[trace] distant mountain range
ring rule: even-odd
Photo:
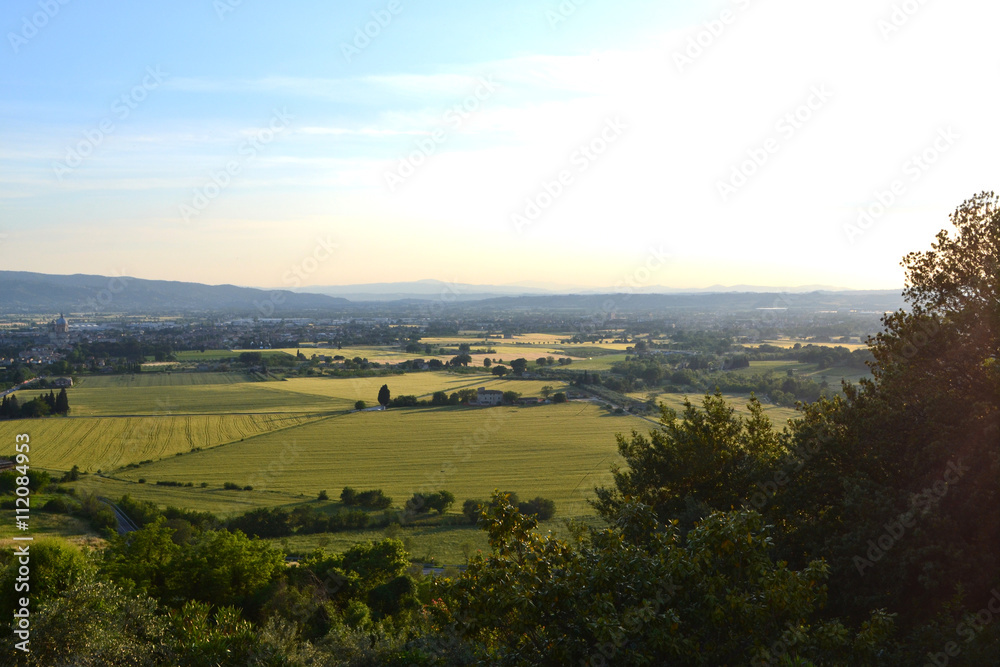
[[[879,311],[894,310],[904,305],[899,290],[841,290],[810,287],[776,288],[746,286],[716,287],[694,290],[675,290],[653,286],[632,292],[547,285],[478,285],[445,283],[437,280],[303,288],[295,291],[258,289],[234,286],[78,274],[60,275],[0,270],[0,314],[52,312],[149,314],[214,312],[246,317],[261,317],[340,313],[351,311],[384,311],[396,307],[410,313],[426,310],[426,304],[485,311],[496,309],[603,312],[612,298],[614,312],[652,312],[667,309],[740,312],[759,309],[854,310]]]
[[[333,286],[315,286],[296,288],[295,292],[324,294],[348,299],[355,302],[390,301],[413,299],[444,299],[448,301],[474,301],[503,296],[576,295],[616,293],[623,289],[585,287],[547,283],[517,283],[505,285],[453,283],[429,279],[409,282],[374,283]],[[705,288],[673,288],[661,286],[645,286],[632,289],[633,294],[695,294],[718,293],[803,293],[819,291],[838,292],[850,291],[843,288],[817,285],[790,287],[778,287],[739,285],[729,286],[716,285]]]
[[[0,313],[77,312],[104,312],[146,313],[220,311],[249,316],[268,317],[276,314],[314,310],[342,309],[351,303],[347,300],[319,294],[302,294],[289,291],[264,290],[228,285],[211,286],[197,283],[77,274],[71,275],[54,275],[30,272],[0,271]]]

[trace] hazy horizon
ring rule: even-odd
[[[473,284],[547,283],[599,290],[621,284],[695,290],[718,285],[829,285],[847,289],[894,289],[903,283],[901,256],[927,247],[961,201],[991,187],[990,150],[998,137],[983,79],[1000,65],[990,47],[996,7],[970,3],[910,5],[854,0],[835,8],[745,0],[678,7],[638,0],[614,4],[512,1],[501,7],[439,3],[430,7],[397,0],[332,7],[315,0],[277,7],[233,0],[177,4],[57,3],[18,0],[8,4],[0,51],[6,95],[0,105],[0,268],[47,273],[76,273],[276,288],[435,280]]]

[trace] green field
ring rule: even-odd
[[[60,536],[68,537],[75,542],[90,544],[104,542],[97,534],[93,532],[87,522],[72,516],[60,514],[52,514],[33,510],[29,518],[32,537]],[[13,518],[15,513],[10,510],[4,510],[2,514],[5,520],[0,524],[0,548],[4,549],[13,547],[18,544],[12,538],[16,536],[21,536],[25,534],[16,528]]]
[[[516,491],[523,500],[539,496],[555,500],[558,520],[594,515],[588,503],[595,486],[610,484],[609,467],[618,459],[615,434],[654,429],[652,422],[628,415],[614,416],[595,403],[582,401],[527,407],[480,408],[457,406],[353,412],[355,400],[375,405],[379,387],[387,383],[393,396],[409,394],[428,399],[433,392],[487,387],[537,397],[547,385],[560,392],[568,386],[555,380],[522,380],[436,371],[370,378],[314,377],[262,382],[241,373],[141,373],[136,375],[85,377],[69,391],[71,416],[0,422],[0,442],[13,443],[14,433],[30,433],[32,465],[59,473],[77,464],[87,474],[71,486],[114,499],[128,493],[134,498],[230,516],[258,507],[291,506],[314,501],[322,489],[336,499],[344,486],[384,489],[399,509],[414,492],[447,489],[456,495],[455,516],[466,498],[487,499],[495,488]],[[444,563],[463,563],[465,550],[486,546],[482,531],[459,525],[407,527],[403,533],[416,557],[433,557]],[[380,530],[289,537],[288,546],[296,550],[322,546],[339,550],[357,541],[381,536]],[[87,528],[75,520],[38,514],[40,529],[57,534],[88,536]],[[250,490],[224,490],[225,482],[254,487]],[[170,481],[193,486],[160,486],[156,481]],[[12,511],[0,511],[0,520],[10,523]],[[23,402],[40,392],[17,392]],[[621,354],[593,358],[605,363]]]
[[[44,419],[0,422],[0,442],[13,442],[15,433],[29,433],[32,445],[32,466],[58,471],[68,470],[75,464],[85,471],[109,470],[132,463],[169,457],[198,448],[207,448],[306,423],[311,417],[296,414],[210,415],[108,418],[71,418],[55,417]]]
[[[252,381],[251,377],[243,373],[191,372],[180,373],[162,372],[118,375],[94,376],[87,376],[79,378],[74,388],[127,388],[161,386],[178,386],[232,384]]]
[[[852,382],[856,382],[863,377],[869,377],[870,373],[865,369],[841,367],[832,367],[824,369],[819,369],[818,365],[791,360],[753,360],[748,368],[735,369],[729,372],[743,375],[750,374],[761,374],[773,373],[784,376],[790,370],[797,376],[808,377],[816,381],[826,380],[832,384],[837,383],[842,379]]]
[[[321,489],[336,493],[345,486],[382,489],[401,506],[414,492],[447,489],[459,499],[488,497],[495,488],[517,491],[524,499],[540,495],[555,500],[561,516],[590,514],[585,500],[617,456],[615,433],[648,428],[651,424],[633,417],[610,417],[592,403],[575,402],[531,407],[471,408],[465,407],[419,408],[357,413],[321,419],[297,427],[179,457],[169,458],[116,474],[121,481],[148,480],[144,494],[154,492],[150,484],[158,480],[208,484],[211,490],[221,489],[225,482],[254,486],[248,497],[278,494],[290,502],[314,497]],[[218,511],[207,489],[192,496],[187,506]]]
[[[86,377],[69,391],[72,416],[0,423],[0,441],[12,442],[15,432],[31,434],[33,466],[59,473],[77,464],[86,474],[71,486],[114,499],[125,494],[163,506],[172,505],[229,516],[264,506],[293,506],[314,500],[321,489],[336,497],[344,486],[384,489],[399,509],[414,492],[448,489],[458,500],[450,514],[457,514],[465,498],[487,499],[495,488],[516,491],[525,500],[539,495],[556,501],[558,519],[594,515],[586,501],[593,496],[593,486],[609,484],[608,468],[617,458],[615,433],[652,429],[651,423],[632,416],[612,416],[590,401],[527,407],[480,408],[455,406],[352,412],[358,398],[374,405],[380,385],[388,384],[393,395],[412,394],[426,399],[435,391],[453,392],[481,386],[538,397],[545,386],[565,391],[566,385],[557,381],[521,380],[435,371],[374,378],[295,378],[283,381],[255,382],[238,373],[168,373]],[[460,525],[406,527],[404,534],[417,557],[432,556],[443,562],[461,563],[470,545],[485,547],[482,531]],[[290,537],[290,548],[325,546],[335,550],[379,535],[378,530]],[[48,532],[87,536],[86,527],[75,521],[43,516]],[[225,482],[254,487],[251,491],[223,489]],[[191,487],[156,485],[156,481],[191,483]],[[17,392],[24,401],[37,392]]]
[[[605,354],[582,359],[574,358],[572,364],[566,367],[570,370],[606,371],[610,370],[613,364],[617,362],[624,362],[628,355],[624,353],[615,353],[611,354]]]
[[[316,394],[304,394],[281,390],[279,382],[245,383],[233,384],[205,384],[185,386],[155,386],[91,388],[86,385],[68,390],[72,417],[93,416],[165,416],[181,414],[269,413],[278,412],[315,413],[350,409],[354,402]],[[40,392],[24,391],[16,393],[20,402],[29,400]]]

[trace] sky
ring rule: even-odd
[[[449,282],[551,286],[700,288],[713,285],[824,286],[889,290],[903,286],[902,255],[927,248],[963,200],[996,186],[998,141],[995,31],[1000,6],[968,0],[846,0],[835,4],[782,0],[696,2],[567,0],[326,2],[245,0],[6,0],[0,30],[0,269],[63,274],[79,273],[282,288],[436,279]]]

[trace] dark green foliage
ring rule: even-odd
[[[470,523],[475,524],[479,522],[483,508],[482,502],[474,499],[468,499],[464,501],[462,510],[463,514]]]
[[[438,514],[442,514],[456,501],[454,496],[450,491],[442,490],[437,492],[423,493],[415,493],[413,497],[406,502],[406,510],[411,513],[422,514],[434,509]]]
[[[169,606],[181,606],[185,600],[196,600],[215,605],[235,605],[245,608],[284,568],[284,557],[265,542],[251,539],[239,532],[205,530],[187,543],[178,544],[173,539],[175,530],[159,520],[132,533],[113,539],[105,552],[101,570],[116,582],[133,584],[137,590],[147,593]]]
[[[19,598],[26,597],[30,598],[32,610],[37,605],[55,598],[76,583],[86,579],[96,569],[79,548],[63,540],[37,538],[29,543],[24,543],[0,551],[0,611],[5,619],[11,619],[15,608],[21,606],[15,604]],[[17,548],[28,548],[28,562],[21,564],[16,554]],[[29,577],[25,578],[18,573],[21,565],[26,565],[30,571]]]
[[[661,408],[662,429],[651,431],[648,437],[633,431],[630,438],[618,435],[618,449],[625,462],[623,467],[612,467],[616,487],[598,489],[595,506],[604,517],[615,516],[623,503],[638,500],[652,507],[662,520],[684,519],[687,524],[712,510],[726,510],[749,501],[756,488],[755,484],[766,479],[770,463],[784,453],[784,437],[774,431],[759,402],[753,397],[748,405],[750,417],[741,416],[718,394],[704,397],[702,409],[687,401],[681,418],[670,408]]]
[[[419,605],[416,595],[417,591],[416,581],[408,574],[398,576],[386,583],[373,588],[369,593],[367,602],[374,615],[375,620],[400,614],[403,610],[416,609]]]
[[[152,522],[164,515],[156,504],[149,501],[135,500],[128,495],[123,495],[116,503],[121,510],[138,526],[142,526]]]
[[[158,609],[155,600],[128,593],[112,583],[88,579],[62,589],[58,598],[54,598],[36,608],[32,599],[30,654],[25,655],[25,662],[17,663],[32,667],[50,667],[56,665],[80,665],[108,667],[159,667],[182,664],[185,645],[174,645],[169,635],[167,618]],[[2,634],[0,649],[6,657],[20,652],[13,648],[13,635],[9,631]]]
[[[858,631],[850,632],[839,621],[820,618],[827,567],[819,560],[796,572],[770,559],[770,537],[760,516],[752,512],[717,513],[683,538],[676,527],[660,525],[649,508],[637,503],[623,505],[607,530],[592,529],[570,543],[534,533],[535,521],[522,515],[497,494],[483,524],[490,536],[491,554],[473,557],[465,574],[442,587],[449,601],[438,620],[488,649],[495,665],[532,665],[543,654],[548,664],[640,664],[750,664],[771,659],[770,650],[792,630],[795,640],[787,654],[822,664],[874,664],[877,648],[891,630],[891,620],[882,613],[873,614]]]
[[[84,495],[80,499],[80,506],[78,510],[79,515],[88,520],[91,526],[94,531],[108,536],[112,535],[116,532],[117,526],[117,519],[112,508],[99,500],[93,493]]]
[[[285,510],[278,508],[258,508],[242,515],[228,520],[226,526],[230,530],[239,530],[249,536],[270,538],[287,536],[292,534],[292,527],[290,523],[290,514]]]
[[[51,482],[51,478],[48,472],[43,470],[30,468],[27,475],[27,486],[33,494],[44,492]],[[10,494],[15,492],[18,486],[23,485],[18,483],[19,479],[23,477],[17,469],[0,472],[0,494]]]
[[[537,497],[535,499],[523,502],[517,504],[518,511],[528,516],[533,516],[540,521],[545,521],[550,519],[554,516],[556,511],[554,500]]]
[[[380,389],[378,393],[377,398],[379,404],[384,407],[388,406],[390,399],[390,391],[387,385],[383,384]]]
[[[261,352],[241,352],[238,358],[239,363],[250,366],[253,365],[260,365],[263,360],[263,356]]]
[[[400,408],[407,407],[414,407],[420,405],[421,401],[414,395],[399,395],[388,402],[388,407]]]
[[[472,362],[472,358],[469,354],[463,353],[452,358],[449,363],[453,366],[467,366]]]
[[[551,395],[551,401],[554,403],[563,403],[567,402],[567,395],[563,392],[557,392]]]
[[[76,505],[72,503],[64,496],[58,496],[47,501],[42,507],[42,511],[51,513],[62,514],[68,514],[76,509]]]
[[[358,506],[373,509],[386,509],[392,506],[392,499],[384,494],[380,489],[369,490],[358,492],[350,487],[345,487],[341,494],[341,501],[346,506]]]
[[[516,403],[521,396],[521,392],[511,391],[503,391],[503,402],[509,404]]]

